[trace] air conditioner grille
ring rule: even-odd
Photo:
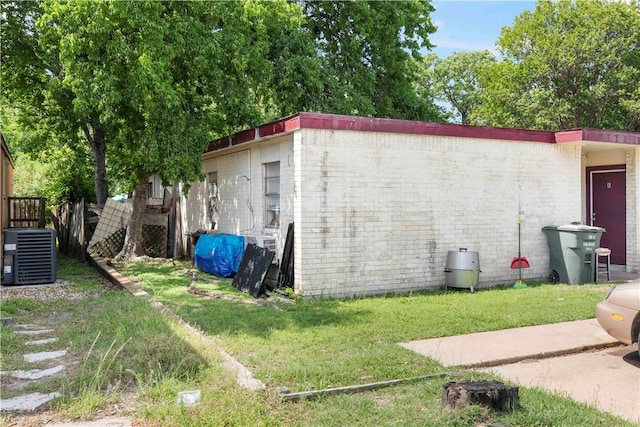
[[[19,229],[19,230],[6,230],[7,241],[14,241],[16,250],[13,259],[14,285],[20,285],[39,284],[55,282],[57,270],[56,257],[55,230],[49,229]]]
[[[254,244],[259,247],[265,248],[275,253],[275,255],[273,258],[273,263],[277,263],[278,257],[278,252],[277,239],[273,236],[245,236],[245,243],[246,245],[250,244]]]

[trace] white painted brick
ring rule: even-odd
[[[312,130],[302,130],[300,168],[305,172],[295,175],[307,192],[299,194],[301,219],[315,216],[321,219],[301,243],[302,256],[298,263],[306,265],[300,274],[304,296],[342,296],[402,291],[443,285],[447,251],[465,247],[480,252],[482,282],[508,282],[518,277],[509,267],[511,258],[517,254],[517,221],[520,208],[524,213],[523,236],[527,237],[522,249],[533,265],[528,275],[543,276],[548,273],[548,252],[541,226],[580,219],[580,153],[573,147],[546,144],[419,136]],[[317,257],[318,253],[304,248],[323,248],[322,263],[312,262],[304,256]]]
[[[272,158],[279,153],[281,169],[281,217],[283,226],[278,237],[282,243],[288,222],[295,222],[295,258],[296,290],[306,297],[344,297],[437,288],[444,285],[444,270],[447,252],[462,247],[479,252],[482,284],[510,283],[518,278],[517,270],[510,270],[510,264],[518,249],[517,220],[522,217],[522,254],[531,261],[532,268],[522,272],[525,277],[546,277],[549,271],[548,248],[542,226],[582,220],[582,148],[577,145],[397,134],[302,129],[268,143],[264,153]],[[218,180],[237,178],[245,174],[251,178],[251,185],[236,188],[241,190],[223,220],[231,224],[229,231],[252,226],[243,197],[250,199],[254,211],[255,229],[262,225],[263,200],[261,148],[259,144],[246,144],[216,158]],[[640,265],[639,209],[640,199],[640,148],[632,147],[626,151],[628,212],[636,212],[628,217],[627,231],[637,236],[628,249],[628,257],[636,267]],[[201,208],[204,188],[195,185],[188,207]]]

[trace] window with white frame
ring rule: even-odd
[[[276,228],[280,226],[280,162],[264,163],[264,184],[265,206],[265,227],[270,228]]]

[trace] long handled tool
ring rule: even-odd
[[[519,273],[519,279],[514,283],[513,288],[519,289],[520,288],[525,288],[528,286],[522,280],[522,268],[530,268],[530,264],[526,257],[521,256],[521,225],[522,221],[519,217],[518,222],[518,256],[513,258],[511,265],[511,269],[518,269]]]

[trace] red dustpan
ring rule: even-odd
[[[531,268],[529,262],[526,257],[514,257],[511,263],[511,269]]]

